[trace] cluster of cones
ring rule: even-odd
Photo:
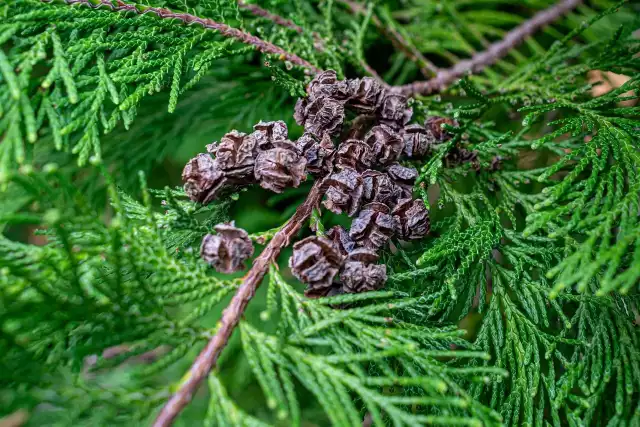
[[[438,117],[429,117],[423,125],[408,124],[412,116],[412,110],[406,97],[385,88],[372,78],[338,80],[335,71],[326,71],[316,76],[307,87],[307,96],[298,100],[294,114],[295,121],[304,127],[304,134],[294,142],[289,139],[287,126],[281,121],[258,123],[250,135],[234,130],[226,134],[219,143],[209,144],[207,150],[189,161],[183,172],[186,194],[193,200],[206,204],[220,196],[225,190],[258,183],[262,188],[281,193],[286,187],[296,187],[310,175],[327,181],[323,204],[328,210],[340,214],[344,213],[353,218],[350,230],[335,226],[323,236],[312,236],[297,242],[290,263],[293,274],[307,285],[307,296],[317,296],[368,291],[381,288],[386,280],[386,265],[377,264],[379,251],[385,247],[391,238],[410,240],[420,239],[430,231],[429,211],[422,200],[412,198],[412,189],[418,174],[416,170],[398,163],[404,158],[422,158],[431,154],[436,146],[452,138],[443,125],[456,126],[454,120]],[[202,256],[220,271],[237,271],[253,251],[247,249],[248,236],[239,228],[232,232],[223,225],[217,238],[207,235],[202,244]],[[475,154],[458,148],[447,154],[451,161],[477,161]]]

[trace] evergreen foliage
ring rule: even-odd
[[[220,314],[243,281],[242,275],[218,275],[198,257],[201,238],[221,222],[235,220],[259,246],[271,241],[309,192],[310,184],[268,197],[262,189],[245,189],[204,207],[189,200],[178,185],[181,167],[188,158],[234,127],[245,132],[259,120],[286,120],[293,135],[301,133],[288,118],[315,69],[335,69],[339,76],[373,75],[391,85],[408,85],[486,49],[508,31],[555,3],[550,0],[529,0],[511,9],[506,1],[435,1],[379,2],[270,0],[252,4],[227,0],[68,1],[0,0],[0,389],[0,417],[26,410],[29,425],[149,425],[167,400],[186,380],[197,353],[221,329]],[[444,126],[454,137],[424,159],[404,162],[420,171],[414,192],[430,205],[431,233],[419,242],[394,244],[382,254],[389,277],[385,290],[312,299],[306,298],[286,267],[286,256],[271,260],[268,275],[206,382],[176,424],[217,426],[308,425],[467,425],[583,425],[632,426],[640,424],[640,175],[640,49],[638,4],[599,0],[584,3],[528,38],[491,66],[431,95],[412,94],[415,123],[437,114],[456,119],[459,126]],[[190,14],[251,34],[308,63],[309,67],[200,25],[158,15],[157,7]],[[346,223],[343,217],[315,209],[301,236]],[[477,154],[477,163],[451,163],[447,153],[461,146]],[[592,70],[628,76],[620,87],[588,78]],[[596,97],[593,90],[609,85],[609,91]],[[132,5],[133,11],[112,10]]]

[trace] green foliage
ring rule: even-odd
[[[11,181],[28,195],[36,207],[27,213],[16,213],[2,218],[3,223],[29,225],[41,229],[40,235],[49,242],[43,247],[14,242],[4,237],[0,240],[0,257],[2,300],[0,315],[2,322],[2,377],[0,381],[3,396],[12,389],[38,393],[57,384],[59,367],[67,367],[76,372],[86,367],[86,357],[102,353],[104,349],[126,342],[127,350],[118,357],[99,357],[92,369],[104,369],[164,345],[172,349],[136,374],[144,378],[170,365],[187,353],[192,345],[207,339],[211,331],[198,325],[198,319],[235,288],[237,281],[219,279],[209,274],[204,264],[192,254],[190,244],[195,236],[226,217],[226,203],[211,208],[199,208],[186,201],[180,192],[165,190],[167,214],[161,215],[123,195],[119,196],[111,184],[110,189],[114,211],[108,227],[66,176],[50,164],[45,171],[11,175]],[[140,407],[126,408],[132,400],[138,401],[135,388],[122,395],[122,402],[97,401],[96,405],[126,405],[121,409],[132,410],[148,409],[160,396],[137,402]],[[9,411],[25,402],[3,399],[2,407]],[[203,222],[195,220],[193,216],[204,211],[209,215]],[[190,307],[181,316],[175,316],[175,307]],[[78,417],[86,416],[87,407],[77,413]],[[149,195],[145,193],[146,204],[150,202]]]
[[[570,254],[547,273],[549,277],[558,277],[551,295],[576,284],[579,291],[586,291],[593,279],[599,279],[601,296],[614,289],[626,293],[638,283],[640,278],[637,249],[637,237],[640,231],[638,220],[638,182],[637,171],[639,166],[637,119],[640,107],[621,107],[620,102],[637,97],[624,94],[637,92],[640,43],[625,33],[622,27],[609,39],[572,47],[566,42],[585,29],[581,27],[557,43],[542,57],[523,67],[494,92],[483,95],[468,82],[463,82],[466,92],[478,99],[477,103],[463,107],[457,116],[479,114],[496,104],[509,103],[513,105],[525,104],[517,110],[525,113],[522,124],[526,130],[546,114],[563,111],[563,117],[549,122],[549,132],[531,142],[531,148],[540,150],[560,139],[559,146],[548,147],[559,157],[550,165],[535,171],[532,177],[546,184],[534,202],[523,204],[528,213],[525,237],[544,227],[552,238],[563,238]],[[582,80],[588,71],[593,69],[630,75],[630,79],[620,87],[596,98],[590,97],[591,89],[602,82],[586,83]],[[552,180],[560,174],[564,175],[561,180]]]
[[[493,382],[490,387],[472,386],[472,395],[500,411],[507,425],[534,425],[551,424],[592,425],[605,421],[615,425],[637,422],[640,391],[638,332],[635,325],[640,265],[637,260],[638,212],[638,107],[622,107],[620,102],[638,97],[638,42],[622,27],[609,38],[577,45],[572,41],[589,26],[581,26],[540,56],[530,59],[500,85],[493,86],[482,78],[461,81],[453,91],[469,99],[458,107],[444,106],[463,123],[449,146],[468,140],[477,151],[483,165],[496,156],[504,158],[498,170],[470,175],[468,168],[444,169],[442,159],[448,146],[422,167],[420,192],[428,198],[426,183],[436,184],[439,192],[434,230],[439,237],[410,252],[418,268],[398,271],[391,280],[403,290],[416,278],[426,285],[422,295],[434,302],[428,314],[441,322],[460,318],[462,323],[479,322],[472,334],[476,345],[494,357],[481,365],[501,367],[510,373],[509,379]],[[594,99],[590,92],[598,83],[586,81],[588,71],[594,69],[624,74],[630,77],[624,85]],[[514,108],[521,113],[521,126],[505,133],[494,132],[495,125],[485,121],[480,127],[477,120]],[[422,110],[432,111],[442,105],[439,96],[423,99]],[[537,162],[521,166],[535,152]],[[610,294],[613,290],[633,294],[628,297]]]
[[[270,336],[260,332],[245,322],[241,326],[244,352],[264,392],[269,407],[277,411],[278,418],[290,418],[293,425],[300,425],[300,415],[297,400],[293,394],[292,375],[315,396],[333,425],[356,425],[367,411],[376,425],[385,425],[385,419],[392,419],[396,425],[491,425],[499,422],[499,415],[471,399],[459,385],[460,380],[483,381],[506,373],[490,368],[469,369],[458,367],[455,362],[465,358],[481,359],[489,356],[477,351],[450,350],[451,346],[469,347],[455,328],[432,328],[402,320],[402,312],[406,310],[418,311],[422,308],[419,299],[404,298],[389,292],[350,295],[314,300],[305,299],[289,285],[273,267],[269,282],[267,309],[262,316],[266,321],[276,312],[280,313],[278,334]],[[353,404],[354,394],[361,403],[362,410]],[[337,315],[335,306],[343,308]],[[278,306],[277,293],[281,298]]]
[[[455,136],[425,159],[406,161],[420,171],[415,193],[431,206],[431,235],[419,242],[395,244],[382,255],[389,275],[386,290],[311,300],[303,296],[284,266],[286,252],[275,262],[204,388],[177,421],[185,425],[360,425],[369,418],[373,425],[637,425],[640,421],[640,338],[637,323],[640,296],[640,143],[640,43],[632,32],[638,28],[637,6],[595,1],[586,3],[532,37],[484,72],[465,78],[443,92],[413,100],[414,122],[435,114],[455,118],[460,126],[446,128]],[[198,351],[217,330],[220,313],[242,279],[214,274],[198,257],[200,241],[219,222],[236,219],[260,245],[272,238],[308,191],[309,185],[267,198],[256,188],[204,207],[190,202],[176,186],[184,161],[233,127],[245,132],[259,120],[286,120],[293,138],[300,130],[291,122],[291,111],[309,76],[276,56],[258,59],[254,48],[209,30],[151,14],[125,13],[56,1],[0,0],[0,397],[0,417],[21,409],[29,412],[29,425],[147,425],[179,384]],[[443,68],[479,51],[553,1],[502,2],[432,1],[358,3],[357,13],[346,15],[343,1],[263,1],[259,6],[292,20],[303,32],[254,15],[234,1],[148,0],[136,7],[165,7],[218,21],[261,37],[321,68],[335,68],[339,75],[378,72],[391,84],[405,84],[417,79],[421,59],[408,55],[412,48]],[[595,98],[592,92],[602,84],[588,78],[589,70],[624,74],[627,82]],[[317,235],[342,219],[316,209],[309,221]],[[470,162],[453,165],[446,154],[459,147],[477,152],[478,172]],[[408,48],[400,49],[381,28],[401,35]],[[137,170],[149,172],[151,191]]]
[[[0,86],[2,105],[0,128],[4,141],[0,149],[0,170],[2,174],[33,157],[33,143],[41,137],[52,140],[54,148],[77,154],[78,165],[83,166],[91,156],[102,158],[101,136],[121,127],[128,130],[138,114],[141,103],[147,96],[163,91],[168,91],[168,112],[176,111],[178,99],[199,83],[222,58],[241,57],[246,59],[255,46],[240,44],[237,40],[224,38],[215,32],[197,25],[190,26],[163,19],[151,14],[114,13],[107,8],[93,9],[83,5],[69,6],[61,2],[46,3],[34,0],[21,0],[0,5],[3,22],[0,26],[0,44],[8,49],[0,53],[0,74],[5,84]],[[304,42],[305,35],[284,33],[278,29],[272,36],[275,42],[292,51],[306,53],[312,48],[311,41]],[[234,2],[235,13],[230,14],[228,2],[205,2],[202,6],[189,11],[206,13],[215,18],[239,16]],[[274,74],[276,81],[296,80],[289,75]],[[145,156],[155,155],[154,149],[144,151]],[[323,59],[314,54],[315,62]]]
[[[525,21],[536,12],[541,11],[558,3],[552,0],[528,0],[520,2],[516,5],[507,0],[475,1],[454,1],[410,0],[405,7],[395,10],[383,3],[378,8],[378,13],[386,26],[397,29],[422,53],[429,56],[437,66],[446,67],[485,49],[491,43],[504,37],[509,30]],[[600,12],[616,5],[616,1],[603,0],[586,2],[570,12],[564,17],[541,29],[535,37],[528,37],[522,45],[510,50],[507,56],[485,71],[477,79],[485,81],[494,88],[502,85],[504,79],[517,71],[533,57],[544,54],[550,42],[560,39],[569,31],[582,26],[583,22],[588,20]],[[396,52],[393,58],[393,64],[385,76],[389,80],[402,80],[413,77],[420,78],[416,64],[406,60],[407,56],[401,52]],[[596,40],[609,35],[606,31],[590,28],[584,36],[587,40]],[[616,22],[630,21],[635,12],[627,10],[616,15]]]

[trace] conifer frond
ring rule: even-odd
[[[471,360],[469,366],[492,366],[504,368],[510,375],[486,385],[471,385],[472,395],[500,412],[506,425],[538,425],[547,421],[557,425],[569,419],[587,425],[595,421],[595,414],[609,420],[614,419],[631,421],[637,417],[635,402],[640,394],[640,363],[635,342],[640,338],[634,324],[635,314],[627,309],[638,302],[637,297],[595,297],[564,291],[554,299],[548,298],[555,282],[539,276],[563,259],[565,252],[561,241],[544,237],[523,238],[520,233],[502,227],[500,223],[489,219],[459,231],[454,223],[425,250],[419,250],[418,268],[390,276],[395,286],[402,290],[413,289],[429,306],[426,316],[442,321],[460,320],[461,325],[479,323],[479,327],[471,332],[475,346],[492,354],[491,362]],[[417,279],[424,284],[422,291],[407,285]],[[598,281],[591,281],[590,290],[597,289]],[[612,366],[627,366],[628,370],[613,369]],[[615,405],[610,393],[615,393]]]
[[[265,427],[269,425],[247,414],[239,408],[232,399],[230,399],[223,385],[216,375],[212,374],[208,379],[209,391],[211,395],[209,401],[209,405],[206,417],[203,424],[208,427],[230,425],[248,427]]]
[[[357,425],[368,412],[375,425],[383,426],[390,422],[396,425],[494,425],[500,422],[497,414],[471,399],[458,384],[465,381],[483,381],[505,374],[492,368],[470,369],[458,367],[457,362],[464,359],[482,359],[487,357],[481,352],[462,349],[469,346],[460,338],[461,332],[451,328],[431,328],[402,320],[403,312],[419,310],[421,305],[417,299],[394,298],[393,292],[381,292],[368,295],[350,295],[312,300],[303,297],[287,283],[276,269],[272,268],[270,273],[267,310],[261,316],[265,320],[279,312],[280,323],[278,335],[265,335],[246,322],[241,324],[244,353],[263,390],[269,407],[275,411],[279,419],[292,419],[292,425],[300,425],[299,399],[295,397],[293,377],[318,400],[332,425]],[[453,344],[462,348],[454,351],[450,349]]]
[[[144,378],[178,361],[195,345],[208,337],[211,331],[198,325],[199,319],[237,287],[233,279],[222,280],[209,274],[205,265],[194,256],[192,233],[204,234],[209,222],[199,223],[192,215],[197,211],[192,202],[185,202],[182,195],[169,190],[165,191],[167,215],[154,214],[148,205],[136,204],[131,198],[118,196],[111,184],[110,189],[115,215],[107,226],[66,175],[51,165],[43,172],[28,171],[10,175],[11,182],[22,189],[37,206],[36,210],[24,210],[4,216],[0,221],[9,225],[26,224],[43,229],[40,234],[49,242],[46,246],[19,243],[2,236],[0,240],[0,284],[2,303],[0,314],[2,328],[2,376],[0,384],[4,394],[9,388],[39,394],[56,380],[59,368],[79,370],[85,366],[85,357],[102,354],[92,368],[97,370],[117,365],[135,356],[164,346],[168,349],[154,363],[139,370],[137,374]],[[208,220],[219,221],[225,214],[225,203],[217,207],[207,209]],[[111,347],[126,344],[127,349],[117,357],[106,357],[104,351]],[[176,317],[176,306],[189,308]],[[88,384],[97,393],[100,385]]]
[[[503,39],[510,29],[525,23],[538,12],[544,11],[560,3],[567,3],[562,17],[542,28],[540,32],[524,39],[522,46],[515,46],[507,51],[507,55],[493,64],[476,77],[479,82],[494,87],[499,86],[505,78],[509,76],[532,57],[542,54],[546,51],[547,39],[559,39],[567,32],[581,25],[602,11],[617,5],[617,1],[589,2],[556,2],[549,0],[538,2],[526,2],[519,4],[519,8],[513,8],[511,3],[507,1],[473,2],[442,2],[430,0],[413,0],[407,6],[395,11],[391,6],[381,5],[376,12],[383,18],[386,25],[396,27],[405,34],[408,41],[421,53],[431,59],[442,70],[451,65],[455,65],[462,61],[486,50],[492,42]],[[416,65],[408,61],[404,61],[400,52],[395,55],[395,62],[385,77],[392,82],[394,78],[402,78],[405,74],[416,75]],[[590,30],[584,37],[591,41],[599,39],[599,33]],[[632,19],[634,12],[627,10],[628,18],[619,19]],[[477,75],[479,70],[474,68],[471,72]]]
[[[534,178],[546,187],[536,194],[523,194],[497,173],[496,179],[512,202],[522,205],[527,212],[527,225],[523,235],[530,235],[544,228],[552,238],[564,238],[568,256],[548,272],[549,277],[558,276],[553,291],[554,295],[563,289],[575,285],[582,291],[587,290],[592,280],[598,276],[602,294],[615,290],[627,292],[638,283],[640,272],[636,251],[638,230],[638,181],[637,172],[640,161],[637,130],[639,107],[620,107],[622,101],[637,99],[640,44],[621,27],[611,39],[572,46],[569,36],[557,43],[545,55],[530,62],[494,91],[484,94],[468,80],[461,81],[461,87],[477,101],[456,111],[457,117],[478,116],[497,104],[523,105],[517,110],[524,114],[521,135],[540,127],[536,124],[549,114],[562,114],[561,118],[548,122],[549,130],[531,143],[531,148],[538,150],[549,149],[555,156],[553,164],[524,174],[520,172],[508,176],[529,182]],[[630,77],[626,84],[594,99],[590,93],[597,83],[586,83],[587,72],[594,69],[624,73]],[[570,36],[585,30],[581,27]]]
[[[438,96],[422,99],[420,109],[427,112],[443,109],[462,122],[453,139],[422,168],[418,190],[426,200],[430,195],[426,184],[437,184],[436,239],[405,251],[417,267],[401,269],[390,278],[400,290],[417,289],[406,285],[416,279],[423,283],[423,299],[433,303],[427,315],[441,321],[461,320],[461,324],[481,324],[472,334],[475,345],[493,355],[492,361],[480,364],[505,368],[511,375],[486,387],[473,385],[474,396],[500,412],[506,425],[576,424],[637,423],[637,401],[640,391],[635,312],[639,265],[637,261],[638,211],[638,108],[620,105],[622,101],[637,100],[638,43],[624,26],[610,38],[592,42],[575,43],[575,37],[586,29],[584,25],[557,42],[544,54],[525,63],[505,81],[492,87],[478,78],[464,79],[449,92],[460,93],[468,99],[458,107],[443,105]],[[595,69],[623,73],[629,77],[626,84],[594,99],[591,92],[595,84],[587,81],[587,71]],[[467,165],[444,169],[445,156],[450,147],[466,143],[475,150],[483,167],[476,173]],[[522,124],[508,133],[495,132],[485,117],[514,108],[521,112]],[[532,151],[545,153],[547,161],[521,166]],[[397,254],[389,262],[404,267],[407,261]],[[615,290],[634,293],[629,297],[610,295]],[[495,169],[487,162],[500,156]]]
[[[81,4],[73,6],[58,2],[49,3],[32,0],[21,0],[1,6],[5,20],[0,27],[0,44],[8,50],[0,52],[0,97],[3,101],[0,128],[4,141],[0,149],[0,163],[3,173],[33,158],[33,144],[39,138],[51,139],[56,149],[72,151],[82,166],[91,156],[102,157],[101,136],[121,126],[128,129],[136,116],[143,98],[161,91],[168,91],[168,110],[173,113],[179,99],[215,67],[218,59],[239,56],[245,58],[256,46],[241,44],[242,40],[226,38],[215,32],[197,25],[182,25],[144,12],[124,14],[111,11],[108,7],[94,10]],[[296,32],[292,35],[283,33],[279,27],[264,36],[274,37],[292,52],[313,52],[316,62],[336,53],[328,48],[321,54],[314,50],[311,38]],[[198,7],[199,11],[229,18],[229,13],[214,4]],[[136,4],[125,4],[136,10]]]

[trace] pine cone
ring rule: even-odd
[[[282,141],[287,139],[288,135],[288,129],[286,123],[282,121],[262,122],[262,121],[253,126],[254,131],[251,135],[256,141],[259,148],[264,150],[265,149],[273,148],[274,144],[274,141]]]
[[[394,183],[402,189],[402,198],[412,198],[413,189],[418,173],[416,169],[412,168],[405,167],[397,163],[395,163],[387,168],[387,174],[390,176]]]
[[[356,170],[346,167],[341,171],[333,174],[327,179],[328,188],[325,194],[326,200],[322,203],[326,208],[335,213],[340,214],[345,211],[350,217],[358,212],[361,206],[363,189],[362,177]]]
[[[380,96],[383,92],[382,86],[374,79],[370,77],[365,77],[361,79],[354,79],[349,81],[351,96],[346,104],[346,108],[361,114],[372,114],[376,109]]]
[[[206,204],[213,200],[217,195],[229,182],[224,175],[217,167],[216,163],[209,154],[201,153],[187,163],[183,169],[182,178],[185,192],[190,199],[194,201]]]
[[[309,291],[327,289],[331,287],[335,276],[338,272],[343,260],[343,258],[338,249],[331,240],[323,237],[311,236],[297,242],[293,246],[293,253],[289,261],[289,265],[294,276],[309,287]]]
[[[363,141],[353,139],[355,140],[348,140],[340,144],[336,153],[335,164],[338,169],[351,168],[360,171],[370,168],[373,164],[373,155],[369,146]]]
[[[243,269],[245,260],[253,255],[254,249],[246,231],[240,228],[237,228],[232,224],[219,224],[214,227],[217,235],[207,234],[203,239],[201,247],[201,257],[220,273],[232,273]]]
[[[329,98],[318,98],[306,104],[303,111],[299,111],[300,107],[296,103],[296,112],[294,117],[299,124],[304,125],[305,131],[321,138],[325,132],[332,136],[338,135],[341,131],[343,122],[345,117],[343,103],[334,100]]]
[[[413,240],[422,238],[429,232],[430,228],[429,210],[426,207],[424,202],[420,199],[413,200],[409,198],[400,201],[391,213],[395,218],[398,225],[397,231],[399,240]]]
[[[398,227],[396,219],[389,214],[390,210],[387,206],[381,203],[373,202],[364,206],[357,217],[353,220],[350,231],[350,237],[356,242],[359,247],[363,247],[374,250],[377,250],[385,246],[391,236],[394,234]]]
[[[376,163],[385,166],[397,161],[401,156],[403,149],[403,142],[399,134],[389,127],[385,125],[379,125],[373,127],[366,136],[365,139],[366,144],[370,147]]]
[[[223,136],[219,144],[211,144],[207,146],[207,150],[216,156],[217,167],[223,172],[226,177],[235,182],[246,184],[253,180],[254,168],[258,147],[256,140],[252,135],[247,134],[233,130]]]
[[[393,208],[399,199],[403,198],[404,192],[403,188],[395,184],[391,176],[386,173],[374,170],[367,170],[362,174],[363,186],[363,199],[365,203],[374,202],[382,203]]]
[[[380,105],[377,112],[380,122],[385,124],[394,129],[401,129],[408,123],[412,116],[412,109],[408,106],[407,99],[404,95],[385,92],[382,96]]]
[[[450,140],[454,135],[445,130],[442,126],[444,124],[454,127],[458,127],[459,125],[457,121],[449,118],[440,117],[436,116],[433,116],[426,119],[424,125],[428,132],[432,134],[436,141],[440,142],[444,142]]]
[[[356,248],[355,242],[350,238],[348,231],[341,226],[335,226],[326,231],[326,237],[333,241],[334,245],[339,249],[341,254],[345,256]]]
[[[320,98],[329,98],[340,101],[346,101],[350,96],[352,92],[347,80],[338,81],[336,72],[333,70],[328,70],[320,73],[310,82],[307,88],[307,93],[310,100],[314,100]]]
[[[374,252],[368,249],[359,248],[349,254],[343,267],[340,277],[345,292],[350,293],[358,293],[377,290],[382,288],[387,279],[386,270],[386,265],[383,264],[379,265],[374,264],[378,259],[378,255]]]
[[[405,127],[403,132],[404,146],[404,153],[410,158],[420,158],[425,156],[429,153],[436,142],[435,136],[431,132],[427,131],[424,127],[417,124],[413,124]]]
[[[283,141],[275,141],[275,148],[260,152],[256,160],[255,171],[255,179],[259,182],[261,187],[275,192],[280,194],[286,187],[298,187],[300,183],[306,179],[305,171],[306,159],[300,155],[296,147],[292,142],[287,140]]]
[[[313,135],[309,133],[304,133],[296,142],[297,149],[302,153],[306,159],[306,166],[309,173],[316,175],[325,175],[333,171],[334,163],[334,159],[336,151],[329,135],[325,133],[320,141]]]

